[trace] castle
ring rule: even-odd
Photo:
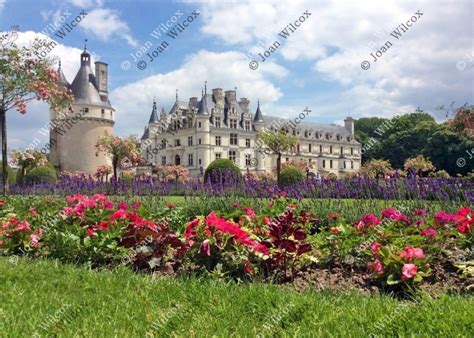
[[[322,175],[332,173],[340,177],[349,173],[358,172],[361,164],[361,145],[354,139],[354,120],[349,117],[345,119],[345,126],[329,125],[302,122],[298,123],[272,116],[263,115],[259,103],[254,114],[250,113],[250,102],[246,97],[237,101],[236,90],[224,91],[220,88],[215,88],[210,95],[205,89],[200,100],[196,97],[192,97],[187,101],[179,101],[177,93],[175,102],[168,113],[162,108],[158,117],[157,104],[154,100],[150,117],[141,140],[143,158],[148,164],[179,165],[187,167],[191,175],[195,177],[202,175],[207,166],[215,159],[224,158],[232,160],[242,171],[258,174],[272,171],[276,166],[276,156],[264,151],[264,147],[256,138],[257,132],[268,130],[276,131],[283,128],[298,136],[299,142],[296,148],[282,157],[282,162],[297,161],[305,161],[312,172],[317,172]]]
[[[90,55],[85,47],[80,56],[80,67],[72,83],[68,82],[63,73],[60,64],[58,70],[60,83],[71,90],[74,97],[72,105],[72,112],[62,112],[56,113],[50,109],[50,121],[53,128],[50,133],[50,161],[58,171],[79,171],[89,174],[94,174],[100,165],[111,165],[111,159],[102,154],[96,156],[95,144],[104,133],[113,134],[113,128],[115,121],[115,111],[108,98],[108,73],[107,64],[102,62],[95,62],[95,75],[91,68]]]

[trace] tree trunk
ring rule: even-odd
[[[114,158],[112,163],[113,165],[113,170],[114,178],[117,182],[118,179],[117,174],[117,166],[118,162],[117,159]]]
[[[7,166],[8,162],[7,155],[7,145],[6,122],[6,112],[3,106],[1,106],[0,109],[0,120],[2,131],[2,186],[2,195],[6,197],[7,187]]]
[[[281,153],[278,153],[277,162],[277,184],[280,185],[280,180],[281,164]]]

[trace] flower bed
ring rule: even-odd
[[[399,290],[413,287],[425,281],[439,283],[440,270],[456,276],[456,282],[460,287],[472,283],[472,249],[474,229],[473,210],[464,206],[452,214],[439,210],[431,217],[427,210],[417,209],[410,213],[387,207],[379,216],[368,212],[352,223],[345,221],[344,216],[333,213],[324,215],[308,212],[301,203],[284,195],[271,199],[257,211],[246,205],[235,203],[225,210],[214,210],[207,214],[194,216],[190,219],[172,204],[158,210],[152,210],[139,202],[129,204],[119,201],[113,201],[104,194],[87,195],[75,194],[64,199],[45,198],[32,204],[28,199],[18,199],[11,202],[0,201],[2,226],[0,233],[0,250],[5,255],[24,255],[53,258],[66,262],[87,263],[95,267],[125,264],[139,270],[178,274],[201,274],[244,280],[271,280],[283,282],[295,281],[303,274],[337,268],[346,273],[339,278],[351,278],[351,274],[361,276],[364,285]],[[433,275],[439,276],[433,281]]]

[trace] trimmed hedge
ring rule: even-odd
[[[288,166],[281,171],[280,176],[280,180],[279,185],[283,187],[291,185],[295,183],[303,181],[305,177],[302,171],[298,168],[294,166]]]
[[[217,159],[210,163],[210,164],[206,169],[204,176],[204,180],[206,181],[210,180],[212,184],[218,183],[222,183],[232,180],[241,181],[242,175],[240,169],[236,166],[234,162],[228,159]]]
[[[29,184],[36,183],[54,183],[57,179],[56,171],[50,166],[40,166],[30,170],[25,176],[25,183]]]

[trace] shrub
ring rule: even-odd
[[[49,166],[41,166],[33,169],[28,172],[25,177],[25,182],[28,184],[45,182],[46,183],[54,183],[57,179],[56,171]]]
[[[210,164],[206,169],[204,176],[204,181],[209,181],[213,184],[218,183],[225,183],[226,181],[230,181],[234,180],[239,181],[241,180],[242,176],[240,169],[236,166],[234,162],[228,159],[217,159],[210,163]]]
[[[15,183],[16,179],[16,173],[8,164],[7,166],[7,180],[8,184],[12,184]],[[2,161],[0,161],[0,182],[1,180],[1,176],[3,172],[2,167]]]
[[[303,181],[305,176],[304,175],[302,171],[296,167],[291,166],[287,166],[289,167],[284,168],[281,173],[280,176],[280,180],[279,184],[283,187],[287,186]]]

